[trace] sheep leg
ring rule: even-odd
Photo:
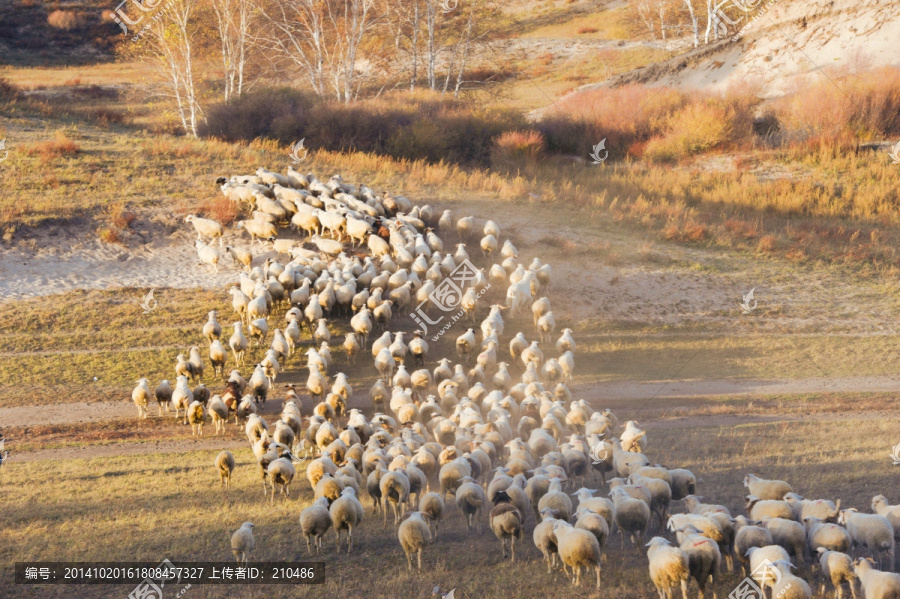
[[[423,549],[419,548],[417,552],[418,565],[418,569],[420,572],[422,568],[421,561]]]
[[[406,550],[404,550],[407,559],[408,565],[408,569],[411,573],[412,570],[410,552]]]
[[[687,599],[687,592],[688,582],[685,578],[681,582],[682,599]]]
[[[352,526],[351,526],[349,527],[348,528],[348,548],[347,555],[350,555],[352,548],[353,543],[352,530]]]
[[[340,543],[341,535],[340,530],[339,528],[335,528],[336,548],[336,552],[340,554]]]
[[[505,540],[504,538],[500,538],[502,553],[504,560],[507,556],[507,554]]]
[[[510,543],[511,549],[511,559],[512,563],[515,563],[515,536],[513,536]]]

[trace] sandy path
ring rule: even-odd
[[[32,247],[24,242],[0,253],[0,300],[18,299],[62,292],[71,289],[102,289],[124,287],[223,288],[237,280],[238,269],[233,266],[229,256],[220,261],[218,275],[210,267],[198,266],[192,238],[182,231],[169,237],[155,238],[148,231],[142,244],[130,247],[106,244],[87,236],[81,236],[82,240],[69,245],[62,245],[58,236],[39,229],[32,237],[38,242]],[[246,240],[232,238],[228,242],[248,247]],[[258,245],[252,249],[255,254],[262,252]],[[273,252],[259,256],[262,261]]]
[[[160,453],[175,453],[204,450],[215,451],[241,449],[247,447],[246,441],[238,440],[210,439],[173,440],[168,440],[136,443],[132,442],[114,443],[102,445],[88,445],[76,447],[49,449],[15,453],[13,457],[16,462],[27,462],[69,459],[108,457]]]
[[[573,387],[573,395],[593,401],[620,399],[633,400],[670,399],[723,396],[796,394],[813,393],[885,392],[900,391],[900,376],[894,377],[852,377],[828,379],[814,378],[791,380],[687,380],[644,382],[601,382],[588,385],[577,385]],[[0,408],[0,422],[5,426],[32,426],[98,422],[116,419],[133,419],[137,411],[131,401],[69,403],[36,407],[31,406]],[[355,393],[350,407],[364,407],[368,405],[367,393]],[[265,413],[276,413],[281,401],[274,401],[266,406]],[[151,406],[151,414],[155,413],[155,406]]]

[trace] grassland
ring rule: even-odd
[[[746,471],[788,480],[808,498],[828,497],[866,512],[875,493],[897,501],[887,448],[895,444],[900,402],[893,392],[864,393],[850,386],[827,393],[788,393],[675,399],[603,397],[601,383],[799,379],[854,380],[895,375],[900,333],[891,327],[900,303],[896,187],[899,172],[884,153],[848,152],[840,146],[719,151],[667,165],[629,159],[594,167],[566,157],[551,157],[509,172],[356,153],[313,151],[302,168],[326,177],[332,172],[436,206],[496,219],[528,258],[536,254],[555,268],[552,298],[560,327],[571,326],[578,341],[575,393],[649,429],[651,461],[693,469],[701,478],[700,493],[741,513]],[[296,519],[313,495],[300,471],[288,501],[264,504],[253,456],[237,426],[213,441],[211,425],[202,442],[170,417],[137,423],[132,418],[81,423],[76,413],[69,423],[4,427],[13,458],[0,468],[0,564],[29,560],[231,560],[228,535],[243,521],[254,521],[258,543],[253,560],[307,560]],[[38,251],[40,232],[63,227],[77,237],[103,236],[128,252],[138,245],[129,230],[151,228],[160,239],[189,244],[177,218],[194,211],[226,220],[215,176],[288,165],[286,147],[270,141],[236,144],[171,136],[165,110],[131,87],[147,72],[136,64],[50,69],[3,69],[0,74],[34,95],[4,105],[0,128],[10,153],[0,168],[11,184],[0,189],[0,224],[6,249]],[[73,402],[120,402],[131,411],[130,392],[137,377],[172,378],[175,355],[200,342],[206,311],[217,308],[224,328],[233,319],[226,289],[155,289],[160,308],[144,315],[138,304],[148,287],[56,291],[45,296],[0,303],[0,409],[25,407],[36,417]],[[529,523],[519,564],[504,563],[490,531],[469,539],[458,511],[451,506],[438,543],[426,549],[424,573],[408,574],[392,527],[385,525],[368,511],[353,556],[336,555],[329,535],[323,556],[329,581],[320,587],[192,587],[186,597],[428,597],[436,584],[459,597],[592,597],[634,599],[652,596],[643,550],[619,549],[619,536],[611,538],[601,594],[571,587],[560,574],[548,575],[531,541]],[[667,56],[660,48],[632,44],[584,58],[549,50],[520,59],[521,75],[499,89],[492,103],[531,109],[588,80],[598,80]],[[619,10],[595,12],[574,8],[536,16],[523,24],[524,48],[550,38],[614,44],[630,35]],[[22,587],[11,584],[12,568],[0,567],[0,597],[122,597],[132,589],[116,587]],[[233,490],[221,491],[211,463],[222,446],[234,450],[238,463]],[[333,349],[338,365],[362,396],[376,374],[367,358],[349,367],[340,348]],[[294,357],[277,385],[306,382],[300,357]],[[755,285],[761,305],[751,316],[742,316],[737,302]],[[739,582],[737,573],[727,573],[716,588],[723,597]],[[530,316],[508,320],[507,329],[531,331]],[[433,349],[432,360],[453,354],[449,338]],[[392,330],[412,330],[412,322],[399,315]],[[336,336],[346,332],[343,320],[331,328]]]

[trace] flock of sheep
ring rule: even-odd
[[[746,516],[696,496],[697,479],[689,470],[652,465],[644,453],[648,436],[633,420],[620,425],[616,415],[573,398],[569,386],[575,364],[576,341],[568,328],[552,344],[557,328],[548,297],[552,269],[535,258],[527,267],[493,221],[484,222],[481,235],[472,216],[459,219],[397,196],[347,184],[337,175],[324,182],[289,168],[286,175],[260,169],[253,175],[218,180],[225,196],[250,208],[252,216],[236,225],[258,243],[268,242],[290,261],[267,260],[257,265],[249,249],[223,245],[224,227],[194,214],[186,219],[197,230],[198,259],[216,268],[223,252],[244,268],[230,292],[236,317],[227,346],[215,310],[202,327],[214,375],[225,387],[213,395],[202,382],[206,369],[199,346],[177,357],[175,386],[164,380],[153,391],[143,378],[131,394],[143,419],[152,400],[200,433],[209,419],[221,434],[228,422],[242,423],[257,462],[265,499],[287,498],[300,462],[316,499],[298,515],[309,553],[320,553],[324,536],[333,529],[337,550],[353,551],[354,533],[364,522],[363,490],[386,525],[390,517],[409,569],[422,569],[427,546],[439,542],[439,526],[451,508],[461,511],[469,534],[479,534],[485,522],[500,542],[502,555],[513,561],[528,529],[549,571],[561,567],[577,586],[586,574],[601,589],[601,567],[614,534],[640,548],[650,530],[657,532],[646,544],[650,578],[662,599],[680,587],[684,599],[693,579],[701,597],[713,591],[720,572],[736,566],[777,599],[812,598],[810,583],[792,572],[798,567],[830,584],[839,598],[847,584],[855,599],[859,580],[865,599],[900,598],[900,575],[893,574],[895,539],[900,533],[900,508],[876,495],[870,515],[824,500],[805,500],[788,483],[747,475]],[[457,365],[445,357],[427,369],[430,348],[423,331],[391,333],[398,318],[416,307],[429,324],[442,314],[437,296],[445,279],[471,260],[495,264],[473,270],[458,305],[472,325],[456,339]],[[348,320],[342,346],[351,365],[370,351],[378,377],[369,392],[374,414],[348,407],[354,390],[332,355],[332,335],[341,317]],[[308,375],[304,394],[287,384],[277,421],[268,422],[258,413],[275,388],[275,380],[303,345]],[[231,537],[233,555],[244,564],[255,547],[252,523],[246,522]],[[505,320],[531,308],[534,342],[521,330],[504,340]],[[235,456],[223,450],[214,462],[224,488],[230,486]],[[279,238],[279,228],[288,225],[307,234],[307,242]],[[261,357],[247,380],[239,373],[255,346]],[[471,258],[466,245],[480,238],[481,257]],[[504,303],[482,307],[492,290],[498,301],[505,289]],[[458,243],[452,253],[442,239],[454,236]],[[671,514],[672,501],[682,501],[683,513]],[[851,559],[861,549],[872,557]],[[593,495],[606,486],[609,498]]]

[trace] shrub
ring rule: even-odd
[[[305,137],[307,147],[337,151],[357,151],[384,154],[397,158],[422,159],[472,165],[488,165],[494,138],[506,131],[521,128],[525,119],[513,110],[479,109],[462,101],[444,98],[435,92],[397,93],[349,104],[333,101],[320,101],[291,89],[270,90],[249,93],[234,101],[212,108],[203,134],[222,138],[229,141],[271,138],[287,145]]]
[[[25,149],[26,154],[30,156],[39,155],[44,163],[53,159],[76,154],[80,151],[80,147],[61,130],[56,132],[55,139],[51,141],[41,142]]]
[[[662,133],[666,117],[688,103],[688,97],[673,88],[651,88],[640,85],[628,85],[617,88],[601,88],[572,95],[559,101],[537,125],[547,142],[548,151],[587,156],[593,145],[605,138],[610,157],[622,157],[635,141],[645,141]]]
[[[16,99],[19,91],[18,88],[7,79],[0,77],[0,101],[12,101]]]
[[[238,218],[239,214],[239,208],[238,204],[220,195],[216,195],[215,197],[206,199],[198,205],[198,212],[205,216],[218,222],[224,226],[228,226]]]
[[[230,142],[266,137],[280,140],[286,143],[290,143],[303,137],[313,101],[309,95],[291,88],[266,88],[250,93],[246,93],[226,103],[215,105],[209,111],[207,122],[201,129],[203,135],[217,137]]]
[[[597,28],[588,26],[582,26],[577,29],[577,33],[580,34],[588,34],[595,33],[599,30]]]
[[[108,227],[101,227],[97,232],[99,239],[105,243],[111,244],[115,243],[120,245],[122,242],[122,238],[119,233],[115,229]]]
[[[545,139],[539,131],[533,130],[506,131],[494,140],[491,162],[496,167],[516,167],[535,164],[544,153],[546,145]]]
[[[50,26],[58,29],[69,30],[75,29],[84,26],[85,20],[83,16],[72,11],[56,10],[48,14],[47,21]]]
[[[110,206],[108,210],[108,219],[110,224],[116,229],[125,230],[130,229],[132,225],[137,218],[136,214],[126,210],[124,204],[120,203],[115,203]]]
[[[887,66],[867,71],[828,78],[801,81],[790,94],[775,102],[774,110],[784,138],[788,143],[804,143],[846,146],[854,143],[860,138],[865,139],[889,137],[900,133],[900,68]]]

